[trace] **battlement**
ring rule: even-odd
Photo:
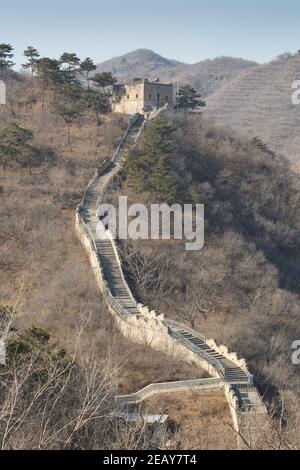
[[[0,80],[0,105],[5,105],[6,103],[6,86],[4,81],[2,80]]]
[[[132,114],[145,114],[165,106],[166,104],[173,105],[173,83],[161,83],[158,78],[154,80],[138,78],[135,78],[125,85],[117,85],[114,90],[114,96],[113,111],[117,113]]]

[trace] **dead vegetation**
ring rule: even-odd
[[[130,423],[125,420],[115,400],[120,372],[120,366],[111,355],[107,354],[102,359],[82,341],[85,326],[84,322],[78,329],[76,335],[72,335],[69,342],[65,341],[66,349],[62,349],[59,343],[44,330],[35,326],[19,330],[15,317],[21,306],[19,297],[13,307],[0,310],[1,318],[0,327],[6,342],[7,355],[7,364],[0,367],[0,450],[27,450],[32,449],[69,450],[150,448],[157,444],[156,429],[141,422]]]
[[[103,160],[111,156],[126,125],[126,120],[115,116],[105,116],[97,133],[94,116],[87,114],[80,127],[72,126],[73,154],[69,151],[65,130],[62,121],[50,112],[49,105],[52,96],[46,96],[44,108],[40,107],[40,85],[34,80],[18,77],[7,84],[12,93],[7,107],[0,110],[0,126],[4,127],[12,121],[33,131],[35,147],[46,157],[33,165],[30,174],[25,166],[12,162],[8,167],[5,175],[0,175],[0,283],[1,287],[0,308],[11,308],[13,293],[22,291],[22,302],[18,307],[17,329],[20,334],[34,326],[48,331],[53,341],[59,343],[61,348],[68,350],[83,321],[85,327],[81,335],[81,348],[89,358],[92,351],[91,368],[90,372],[97,383],[104,379],[100,368],[107,370],[109,364],[116,364],[113,380],[108,383],[109,394],[134,392],[151,382],[201,377],[202,371],[141,346],[137,346],[124,339],[117,330],[96,285],[90,266],[83,250],[74,233],[74,211],[81,198],[87,183]],[[11,416],[12,426],[2,442],[2,448],[52,448],[73,446],[73,437],[59,427],[64,425],[61,415],[57,421],[55,430],[36,431],[41,415],[24,410],[37,406],[28,396],[23,394],[21,385],[31,382],[31,377],[35,372],[35,364],[28,355],[28,370],[20,368],[15,372],[16,363],[10,363],[9,378],[15,374],[17,390],[11,389],[2,409]],[[89,420],[87,435],[94,434],[90,444],[76,437],[74,447],[93,448],[133,445],[139,447],[150,444],[124,434],[131,427],[125,423],[120,424],[101,417],[93,429],[93,419]],[[67,370],[68,384],[57,375],[57,365],[49,362],[46,367],[54,381],[47,385],[43,399],[43,407],[53,384],[57,387],[60,404],[69,392],[72,399],[59,408],[59,415],[68,406],[69,412],[81,420],[78,409],[74,409],[76,398],[82,391],[78,383],[88,372],[83,369],[77,370],[77,363]],[[17,392],[20,402],[18,410],[12,409]],[[106,386],[98,393],[108,394]],[[49,410],[45,408],[41,413],[47,415]],[[136,436],[141,434],[137,425]]]
[[[197,254],[186,253],[182,243],[147,243],[124,247],[124,264],[134,291],[143,302],[165,312],[168,316],[190,324],[207,336],[212,336],[246,357],[266,398],[285,394],[284,416],[288,417],[289,428],[283,420],[283,429],[292,433],[298,427],[299,411],[296,405],[299,382],[296,367],[291,364],[290,351],[292,341],[299,338],[298,255],[299,192],[296,180],[284,163],[277,161],[271,153],[255,147],[253,143],[244,144],[204,123],[189,118],[186,128],[181,121],[175,139],[181,144],[174,158],[174,169],[181,174],[182,184],[194,185],[207,205],[207,237],[205,249]],[[9,109],[0,110],[0,127],[12,120],[33,131],[35,145],[45,157],[32,167],[31,176],[26,168],[16,164],[10,166],[0,180],[0,262],[1,308],[11,308],[12,293],[22,290],[24,301],[19,307],[17,326],[21,332],[29,330],[33,324],[48,331],[61,348],[67,348],[83,320],[86,326],[81,336],[82,349],[88,354],[92,350],[95,355],[90,365],[94,384],[106,380],[96,366],[114,363],[115,374],[99,392],[99,399],[107,393],[131,393],[151,382],[200,377],[202,372],[142,347],[131,344],[118,333],[97,288],[87,259],[74,233],[74,210],[88,181],[101,161],[111,155],[125,125],[124,120],[110,117],[104,118],[98,134],[93,118],[87,115],[82,126],[72,128],[73,154],[69,151],[63,124],[46,106],[41,109],[38,86],[25,78],[21,83],[32,97],[25,103],[15,95]],[[39,448],[73,446],[72,424],[82,420],[82,415],[70,405],[70,413],[74,414],[68,425],[69,433],[61,432],[61,407],[56,422],[57,427],[41,433],[24,433],[19,423],[26,423],[35,430],[41,420],[23,412],[31,406],[27,396],[20,395],[20,410],[13,408],[17,391],[12,388],[3,409],[13,425],[2,443],[3,448]],[[90,419],[88,430],[79,426],[74,448],[87,448],[86,434],[92,433],[91,447],[141,448],[148,443],[135,440],[138,433],[128,434],[128,425],[104,418],[111,405],[111,400],[95,427]],[[222,429],[215,437],[203,430],[200,441],[196,437],[197,422],[187,431],[187,441],[180,437],[181,447],[224,448],[232,445],[226,441],[221,418],[229,413],[224,407],[210,408],[199,400],[198,419],[207,409],[214,427]],[[14,375],[15,364],[9,372],[9,377],[17,377],[17,383],[26,384],[33,374],[32,358],[28,356],[29,374],[24,378],[25,368],[18,370],[19,376]],[[72,372],[66,385],[74,402],[80,389]],[[64,397],[65,382],[57,381],[55,365],[49,365],[49,374]],[[152,194],[142,194],[138,199],[149,203]],[[193,410],[192,399],[185,411],[189,413]],[[75,370],[83,378],[86,370],[78,372],[76,363]],[[296,438],[290,442],[296,449],[298,442]],[[103,429],[114,430],[104,436]],[[135,202],[135,196],[131,191],[130,198]]]
[[[247,69],[231,81],[225,84],[208,98],[205,114],[216,121],[219,125],[228,127],[248,138],[260,137],[271,149],[288,157],[293,163],[295,168],[299,170],[299,114],[299,106],[292,105],[292,85],[299,77],[299,72],[300,55],[298,54],[280,57],[272,62]]]
[[[231,417],[223,391],[203,392],[192,391],[183,393],[163,394],[158,397],[153,397],[145,402],[142,407],[143,411],[155,413],[167,414],[170,420],[178,424],[178,430],[165,445],[166,449],[177,450],[235,450],[237,445],[237,436],[235,432],[231,427]]]
[[[274,398],[284,392],[289,392],[289,399],[285,403],[285,413],[289,414],[289,407],[295,409],[293,404],[299,393],[299,368],[291,363],[291,344],[300,337],[299,273],[300,195],[299,180],[286,161],[253,141],[241,140],[214,126],[203,118],[194,116],[186,120],[176,115],[169,118],[174,128],[173,137],[177,147],[168,161],[173,175],[180,183],[176,201],[183,203],[182,195],[192,188],[199,200],[205,204],[206,217],[205,246],[200,252],[185,252],[184,244],[177,241],[146,241],[128,244],[121,252],[128,279],[141,302],[163,312],[168,316],[194,327],[208,338],[212,337],[246,359],[266,400]],[[138,194],[139,201],[148,205],[158,201],[158,193],[149,191]],[[135,201],[137,196],[123,176],[123,184],[121,191],[129,194],[129,201]],[[145,278],[161,280],[153,286],[143,281],[144,266],[151,270]],[[165,202],[161,194],[160,201]]]

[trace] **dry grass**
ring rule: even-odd
[[[81,129],[72,128],[74,151],[71,155],[67,146],[64,126],[62,122],[51,114],[48,108],[43,111],[38,103],[28,110],[22,109],[15,120],[20,125],[32,130],[35,136],[34,145],[41,149],[49,146],[54,155],[53,159],[49,162],[33,168],[31,176],[27,170],[14,165],[7,170],[5,177],[1,175],[0,184],[2,188],[0,213],[1,221],[0,235],[1,243],[1,271],[0,275],[2,303],[11,297],[11,291],[23,287],[25,299],[23,310],[25,322],[38,322],[53,331],[61,331],[61,327],[74,325],[79,318],[82,311],[95,312],[98,308],[98,293],[91,270],[86,262],[85,254],[74,233],[74,211],[82,196],[85,186],[103,160],[111,156],[124,127],[124,122],[120,121],[112,124],[111,118],[107,118],[101,127],[98,137],[92,117],[88,116],[87,121]],[[8,112],[4,111],[1,116],[3,125],[11,120]]]
[[[213,118],[218,124],[227,126],[248,137],[260,136],[268,145],[272,149],[289,157],[289,158],[299,170],[300,150],[300,139],[298,130],[300,123],[299,107],[292,104],[291,99],[293,91],[291,87],[293,82],[299,79],[300,54],[290,58],[278,60],[267,64],[254,67],[244,71],[236,78],[223,86],[207,100],[207,107],[203,112],[208,116]]]
[[[167,414],[171,420],[175,421],[179,426],[178,433],[172,438],[168,444],[168,448],[172,449],[203,450],[236,449],[237,435],[231,428],[231,417],[227,402],[222,391],[198,392],[192,392],[163,394],[159,396],[152,397],[143,404],[143,410],[149,412]]]
[[[297,177],[283,160],[268,151],[263,151],[248,140],[240,140],[213,126],[202,117],[193,116],[185,120],[176,116],[171,123],[179,124],[174,137],[179,149],[171,156],[173,168],[185,189],[194,184],[201,199],[205,204],[206,223],[204,248],[197,252],[186,252],[182,243],[160,241],[129,243],[122,253],[127,270],[128,279],[141,302],[165,313],[168,318],[176,319],[193,327],[208,338],[215,338],[218,343],[226,345],[240,356],[245,358],[266,401],[288,388],[297,398],[299,394],[299,374],[291,359],[291,345],[299,336],[299,263],[297,258],[300,228],[299,223],[299,183]],[[157,193],[146,193],[135,195],[131,191],[129,199],[148,203],[157,202]],[[147,282],[148,278],[161,280],[156,284]],[[125,180],[122,189],[126,194],[128,185]],[[287,408],[292,406],[290,398]]]
[[[196,366],[185,363],[163,354],[159,354],[146,348],[137,345],[127,348],[125,363],[122,369],[118,393],[123,394],[133,393],[150,384],[150,383],[169,382],[181,380],[191,380],[197,378],[205,378],[209,376],[207,373]]]
[[[26,169],[15,165],[8,168],[5,177],[0,176],[1,191],[0,196],[0,283],[1,289],[0,304],[8,304],[14,292],[22,289],[24,301],[19,312],[19,328],[25,328],[34,323],[50,332],[52,336],[64,344],[68,344],[70,338],[77,330],[79,324],[86,323],[83,339],[86,345],[101,358],[110,353],[122,367],[120,382],[120,393],[133,392],[152,382],[201,377],[202,371],[185,363],[181,363],[149,349],[135,345],[124,339],[117,330],[98,289],[86,255],[74,232],[74,213],[87,183],[103,160],[111,156],[125,125],[124,119],[113,116],[105,117],[98,136],[93,116],[87,116],[82,128],[73,127],[71,132],[74,149],[73,155],[69,152],[63,123],[49,112],[49,102],[43,111],[38,103],[18,109],[15,122],[34,131],[34,144],[39,148],[50,147],[55,156],[53,161],[34,167],[30,176]],[[28,95],[39,97],[37,85],[29,81],[24,89]],[[12,120],[8,110],[1,108],[0,121],[2,127]]]

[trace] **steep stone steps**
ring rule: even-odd
[[[89,187],[82,202],[81,215],[93,240],[97,256],[100,262],[103,275],[108,285],[110,293],[117,305],[122,315],[133,315],[141,317],[142,315],[132,294],[124,278],[117,254],[112,241],[107,234],[107,239],[100,239],[97,233],[97,225],[99,221],[97,215],[97,205],[101,201],[106,188],[110,180],[119,170],[119,161],[122,161],[124,151],[127,145],[135,141],[143,124],[144,119],[141,115],[129,131],[124,141],[120,147],[111,164],[99,177],[95,178]],[[237,392],[242,422],[241,427],[248,430],[253,427],[253,412],[258,410],[265,417],[265,409],[255,388],[249,388],[250,378],[244,370],[219,352],[208,345],[203,337],[197,333],[180,325],[175,326],[173,321],[165,320],[165,324],[168,328],[169,335],[201,358],[210,363],[224,381],[230,384],[234,384]]]
[[[210,359],[213,365],[218,364],[225,380],[231,382],[248,382],[249,378],[245,372],[239,367],[234,364],[234,363],[223,356],[217,351],[212,348],[206,344],[204,339],[199,336],[197,336],[186,330],[182,329],[170,328],[173,335],[183,342],[201,357],[205,357],[209,361]]]

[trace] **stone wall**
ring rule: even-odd
[[[216,368],[203,358],[201,358],[181,344],[169,335],[169,331],[167,325],[163,322],[164,318],[164,314],[158,314],[154,311],[151,311],[145,306],[138,304],[140,315],[124,315],[112,297],[102,271],[101,265],[93,244],[80,214],[79,208],[76,213],[75,224],[76,233],[86,251],[99,288],[106,300],[110,312],[114,318],[118,328],[127,339],[138,344],[146,345],[156,350],[164,353],[177,359],[182,360],[188,363],[197,365],[202,369],[206,371],[213,377],[219,378],[220,374]]]
[[[6,103],[6,86],[4,81],[2,80],[0,80],[0,105],[5,105]]]
[[[142,114],[149,112],[156,108],[165,106],[166,104],[173,105],[173,84],[165,84],[158,82],[152,82],[148,80],[142,80],[140,81],[136,81],[124,87],[124,92],[119,101],[113,104],[113,111],[117,113],[130,114],[132,115],[137,113]]]
[[[81,204],[77,209],[75,222],[76,228],[76,232],[86,250],[89,259],[98,285],[107,302],[109,309],[115,320],[118,327],[124,336],[130,340],[137,343],[146,345],[160,351],[192,364],[196,364],[206,371],[213,377],[220,377],[220,373],[216,366],[206,360],[205,357],[200,357],[186,346],[175,339],[169,334],[169,327],[164,321],[164,314],[156,312],[141,304],[136,304],[141,315],[127,315],[112,296],[108,285],[104,277],[100,260],[93,242],[93,235],[90,233],[81,216]],[[244,367],[248,374],[245,361],[242,359],[238,359],[236,353],[229,353],[228,349],[224,346],[219,347],[212,338],[206,343],[234,362],[240,367]],[[103,172],[111,166],[112,161],[106,161],[97,171],[88,186],[88,189],[91,184],[96,178],[100,178]],[[115,256],[121,270],[122,276],[125,284],[127,284],[124,278],[120,260],[115,242],[108,231],[107,236],[111,243],[115,252]],[[123,143],[131,126],[135,122],[134,118],[125,133],[121,141]],[[120,148],[120,144],[112,160],[115,160]]]
[[[247,367],[246,360],[243,358],[238,358],[238,355],[234,352],[230,352],[228,348],[229,347],[227,347],[223,345],[218,345],[214,339],[210,339],[206,340],[207,345],[214,349],[218,352],[223,356],[231,361],[243,370],[249,376],[249,372]],[[251,375],[250,374],[251,384],[253,383],[253,379]]]
[[[82,205],[77,208],[75,220],[75,227],[77,235],[85,248],[99,288],[105,298],[110,312],[115,320],[117,326],[123,335],[129,340],[139,344],[146,345],[175,358],[193,364],[197,365],[214,377],[218,379],[222,379],[217,367],[203,357],[199,357],[197,354],[171,336],[168,324],[172,322],[164,319],[164,314],[158,313],[141,304],[137,304],[139,315],[133,315],[127,314],[113,297],[103,274],[100,259],[93,241],[93,236],[89,231],[81,216]],[[239,432],[239,421],[240,413],[239,400],[234,388],[229,384],[224,383],[225,394],[228,401],[234,425],[235,430]],[[236,353],[230,353],[227,347],[223,345],[220,346],[212,339],[206,341],[207,345],[211,347],[245,371],[249,377],[251,382],[253,379],[247,369],[246,361],[243,359],[239,359]],[[110,167],[117,156],[122,144],[128,133],[129,126],[116,152],[111,161],[105,162],[101,168],[97,170],[95,175],[88,186],[97,178],[101,177],[102,173]],[[121,264],[116,245],[108,231],[107,236],[114,248],[116,259],[121,269]],[[259,402],[259,396],[255,388],[255,396]],[[262,414],[267,413],[264,407]]]
[[[224,389],[226,398],[229,405],[230,412],[232,417],[233,423],[234,428],[236,432],[239,432],[239,411],[240,409],[239,404],[239,400],[233,387],[229,384],[225,384],[225,385]]]
[[[116,399],[119,404],[137,404],[155,395],[165,393],[169,393],[189,391],[206,391],[224,388],[224,384],[221,379],[213,378],[207,378],[209,379],[190,380],[174,382],[156,383],[151,384],[145,387],[137,392],[132,394],[126,395],[117,396]]]
[[[157,107],[157,103],[161,107],[167,105],[165,104],[173,105],[173,84],[165,84],[158,82],[153,82],[145,81],[144,86],[144,107],[146,111]],[[157,100],[159,96],[159,101]]]
[[[124,94],[121,98],[119,102],[116,102],[113,106],[113,111],[117,113],[129,114],[133,115],[138,113],[143,115],[144,109],[144,82],[138,82],[138,83],[126,85],[124,88]]]

